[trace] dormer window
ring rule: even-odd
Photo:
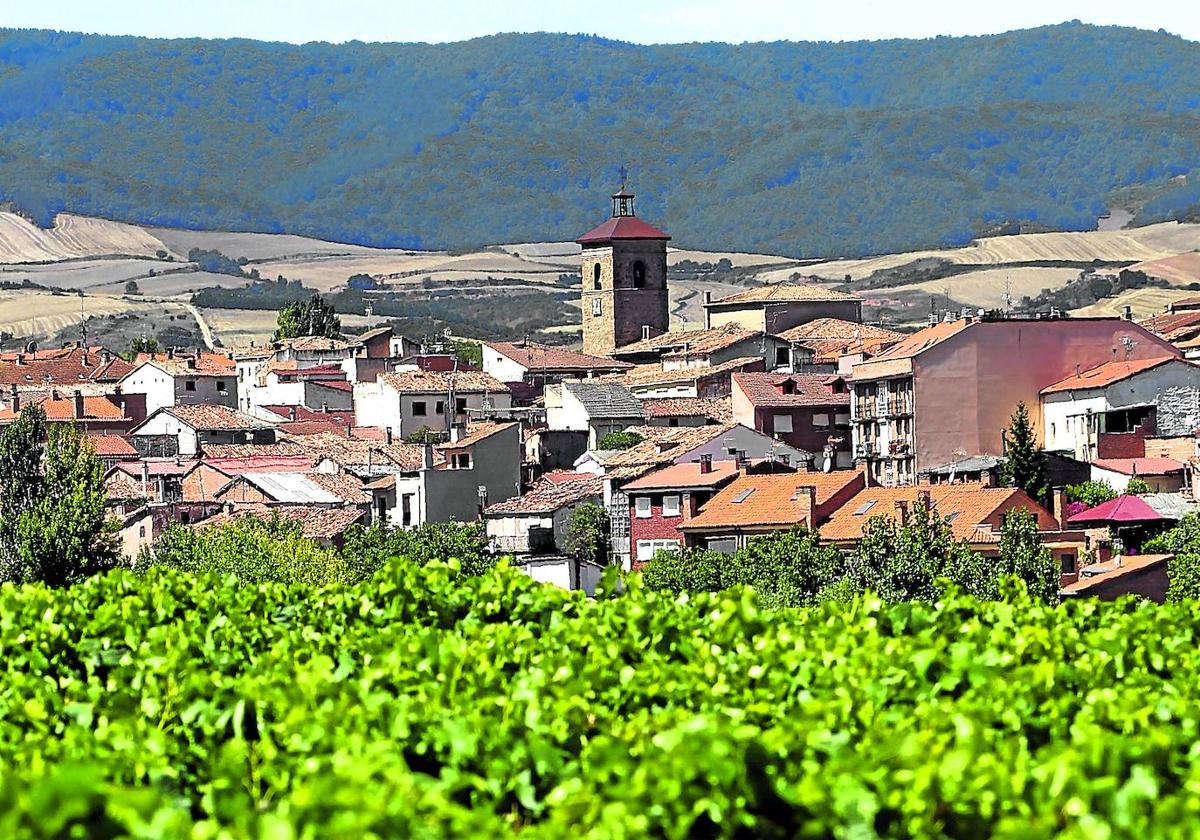
[[[796,393],[796,385],[795,381],[789,378],[780,383],[779,387],[782,394],[788,395],[792,395]]]

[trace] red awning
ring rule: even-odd
[[[1140,497],[1132,495],[1123,495],[1068,518],[1068,523],[1073,525],[1111,523],[1127,524],[1159,521],[1165,518],[1152,508]]]

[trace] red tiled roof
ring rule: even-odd
[[[236,373],[236,362],[224,353],[207,352],[182,354],[173,352],[170,356],[165,353],[141,353],[136,356],[133,363],[134,368],[150,361],[171,376],[222,375],[228,376]]]
[[[701,513],[683,526],[687,529],[724,528],[748,528],[799,524],[814,525],[809,520],[811,513],[805,488],[813,488],[815,492],[814,504],[822,505],[853,483],[860,480],[862,473],[858,470],[843,470],[829,473],[817,472],[806,472],[760,475],[742,475],[726,486],[702,507]]]
[[[1194,310],[1180,312],[1159,314],[1140,322],[1142,326],[1154,333],[1170,341],[1174,341],[1181,338],[1188,338],[1200,331],[1200,311]],[[1176,303],[1191,303],[1196,299],[1187,299]]]
[[[1127,475],[1148,475],[1157,476],[1181,472],[1184,467],[1183,463],[1174,459],[1161,457],[1157,458],[1123,458],[1093,459],[1092,464],[1099,468]]]
[[[300,523],[304,536],[313,539],[330,539],[344,533],[346,529],[360,520],[366,514],[363,509],[355,506],[335,508],[288,505],[249,504],[241,506],[233,512],[222,512],[194,524],[191,528],[200,529],[223,525],[246,516],[268,520],[277,515],[282,519]]]
[[[351,410],[333,410],[325,411],[315,410],[303,405],[292,405],[272,404],[261,407],[287,421],[324,421],[344,427],[352,424],[355,413]]]
[[[225,406],[210,404],[169,406],[160,410],[171,415],[191,427],[199,430],[242,431],[272,428],[271,424]]]
[[[96,454],[101,457],[137,457],[138,452],[126,439],[116,435],[88,434],[89,438]]]
[[[644,400],[642,404],[644,413],[647,418],[698,417],[710,418],[718,422],[730,422],[732,418],[732,409],[728,398],[662,398]],[[744,374],[734,374],[739,376]]]
[[[480,371],[462,371],[454,372],[412,370],[382,374],[378,377],[378,381],[398,391],[412,393],[447,393],[452,386],[456,393],[494,392],[499,393],[509,393],[508,387],[491,375]]]
[[[123,472],[140,479],[143,463],[147,467],[149,476],[172,476],[183,475],[194,467],[199,461],[193,458],[179,459],[168,457],[162,458],[157,457],[153,458],[143,458],[138,461],[122,462],[116,464],[112,470]]]
[[[1105,387],[1137,374],[1176,360],[1175,356],[1165,356],[1160,358],[1137,359],[1124,361],[1111,361],[1061,380],[1042,389],[1041,394]],[[1200,367],[1195,371],[1200,378]]]
[[[904,339],[905,334],[876,325],[857,323],[835,318],[818,318],[780,333],[779,337],[789,341],[830,340],[897,341]]]
[[[622,384],[630,388],[677,382],[695,382],[709,377],[752,368],[761,368],[765,364],[762,356],[748,356],[731,359],[716,365],[705,365],[685,367],[672,370],[664,370],[660,362],[637,365],[624,373],[600,377],[600,381]]]
[[[248,472],[307,472],[313,465],[315,460],[311,454],[306,453],[295,455],[278,455],[264,454],[241,457],[212,457],[206,452],[203,463],[232,476]]]
[[[544,479],[533,485],[527,493],[487,507],[484,512],[484,516],[496,516],[518,514],[536,514],[549,513],[580,501],[590,496],[599,497],[603,494],[603,481],[600,477],[588,475],[571,481],[550,481]]]
[[[829,374],[787,374],[750,372],[733,374],[733,380],[754,406],[784,407],[789,406],[830,406],[834,407],[849,406],[850,398],[849,392],[834,393],[831,385],[840,378]],[[793,389],[793,393],[785,393],[785,388]]]
[[[119,421],[129,419],[117,405],[105,396],[83,396],[83,415],[77,417],[74,396],[63,397],[60,393],[41,398],[31,398],[23,403],[22,410],[33,404],[40,405],[46,414],[46,419],[51,422],[79,421],[84,422],[95,420],[108,421]],[[4,407],[0,412],[0,424],[13,422],[20,413]]]
[[[276,347],[289,347],[293,350],[304,351],[326,351],[343,350],[361,347],[361,342],[354,340],[334,339],[321,336],[305,336],[290,339],[281,340],[274,343]]]
[[[493,435],[517,425],[511,421],[506,423],[478,422],[470,425],[465,436],[454,442],[447,442],[435,446],[435,450],[439,451],[456,450],[471,446]]]
[[[670,331],[619,347],[614,351],[614,355],[627,355],[665,352],[684,349],[685,345],[689,353],[710,353],[725,349],[741,342],[757,338],[763,334],[759,331],[750,330],[736,324],[728,324],[706,329]]]
[[[579,237],[576,242],[581,245],[596,245],[618,239],[641,239],[670,240],[670,236],[636,217],[632,216],[613,217]]]
[[[506,342],[485,342],[486,345],[507,358],[531,370],[568,371],[608,370],[613,371],[630,367],[629,363],[619,361],[603,356],[597,356],[555,347],[527,342],[512,343]]]
[[[708,474],[700,472],[700,463],[690,462],[670,465],[654,471],[624,486],[626,491],[643,490],[658,490],[694,488],[715,488],[736,476],[739,471],[735,460],[714,461]]]
[[[119,380],[132,370],[132,366],[119,357],[111,356],[106,363],[103,353],[74,348],[68,350],[65,354],[56,352],[53,356],[31,359],[23,354],[24,361],[0,361],[0,385],[7,386],[15,385],[62,384]]]
[[[925,328],[908,336],[875,358],[872,362],[903,358],[910,358],[937,344],[952,337],[968,327],[972,323],[962,319],[951,321],[943,321]]]

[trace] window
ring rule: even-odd
[[[139,527],[139,538],[145,538],[146,534],[146,529],[144,525]]]
[[[593,288],[596,290],[601,290],[601,285],[602,269],[600,263],[595,263],[593,270]]]
[[[662,513],[664,517],[676,517],[680,516],[680,496],[676,495],[667,495],[663,497],[662,506]]]
[[[756,488],[750,488],[741,491],[734,497],[731,503],[734,504],[742,504],[753,494]]]
[[[471,457],[469,452],[462,452],[460,453],[454,453],[451,457],[451,469],[471,469]]]
[[[413,525],[413,494],[403,494],[401,499],[402,519],[402,525],[406,527]]]
[[[849,413],[836,413],[834,423],[839,428],[849,428],[851,424],[850,416]]]
[[[678,552],[680,547],[679,541],[670,539],[657,539],[655,540],[638,540],[636,545],[638,562],[647,562],[653,558],[654,554],[660,551],[667,551]]]
[[[1076,573],[1076,555],[1069,553],[1063,553],[1060,558],[1062,574],[1070,575]]]
[[[790,357],[789,348],[786,346],[777,346],[775,349],[775,366],[787,366],[790,362]]]
[[[828,430],[830,427],[830,416],[826,413],[814,413],[812,421],[813,428],[816,430]]]
[[[873,500],[864,503],[855,510],[853,514],[855,516],[864,516],[877,502]]]
[[[225,380],[216,380],[216,389],[218,393],[222,394],[226,394],[228,393]]]
[[[427,416],[427,405],[425,401],[414,401],[412,404],[412,412],[413,416]]]
[[[462,414],[466,412],[467,408],[467,398],[456,398],[455,407],[456,414]]]
[[[1056,424],[1052,422],[1050,425],[1050,432],[1051,438],[1056,437]]]
[[[793,431],[792,416],[789,414],[778,414],[773,416],[773,429],[775,433],[790,433]]]
[[[183,512],[181,515],[181,524],[186,525],[190,524],[190,514],[187,512]]]
[[[651,518],[651,499],[648,497],[637,497],[635,500],[636,518]]]
[[[435,402],[435,413],[438,415],[443,415],[445,412],[445,401],[439,400]]]
[[[644,288],[646,284],[646,266],[640,259],[633,264],[633,286],[636,288]]]
[[[192,379],[185,380],[185,390],[191,392],[196,392],[196,380]]]

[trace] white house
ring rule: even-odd
[[[424,371],[412,366],[395,372],[381,375],[373,382],[355,382],[353,393],[353,405],[357,425],[387,428],[398,438],[403,438],[423,428],[448,434],[454,425],[467,422],[467,411],[481,409],[506,409],[511,407],[511,394],[507,386],[489,374],[478,371]]]
[[[1200,365],[1174,357],[1109,362],[1071,376],[1042,389],[1040,396],[1045,449],[1070,452],[1078,459],[1088,461],[1106,457],[1124,457],[1128,450],[1122,444],[1122,436],[1174,436],[1191,434],[1200,424]]]
[[[135,367],[120,381],[124,393],[145,394],[147,416],[164,407],[180,405],[220,405],[235,409],[238,405],[238,388],[236,364],[232,360],[217,353],[201,353],[196,355],[178,356],[172,351],[159,354],[142,354],[135,361]]]
[[[350,411],[353,405],[352,388],[342,367],[335,365],[325,365],[306,368],[296,368],[293,362],[279,362],[272,360],[262,367],[246,387],[245,403],[248,407],[247,412],[262,417],[261,407],[271,405],[296,405],[318,410]]]
[[[576,431],[588,433],[588,449],[595,449],[602,438],[609,433],[644,423],[644,414],[641,402],[625,387],[619,383],[569,380],[547,386],[545,393],[546,425],[551,431]]]

